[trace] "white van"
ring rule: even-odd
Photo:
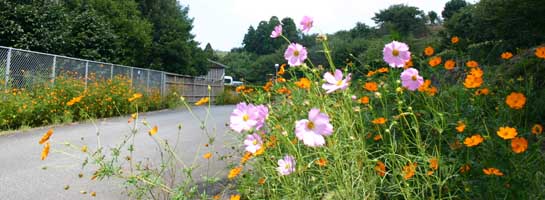
[[[230,76],[224,76],[224,85],[233,86],[238,86],[243,84],[243,82],[239,81],[232,80],[234,79]]]

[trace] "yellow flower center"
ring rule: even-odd
[[[249,120],[249,116],[246,114],[244,114],[242,118],[243,118],[243,121],[248,121]]]
[[[396,49],[395,48],[392,52],[392,55],[397,57],[398,55],[399,57],[399,51]]]
[[[336,85],[339,86],[343,85],[342,84],[342,80],[338,80],[340,81],[337,81]]]
[[[295,50],[293,53],[294,56],[299,56],[300,52],[299,54],[299,51]]]
[[[285,167],[285,169],[290,169],[291,165],[290,167],[290,164],[286,164]]]
[[[315,126],[313,122],[311,121],[310,120],[307,124],[307,128],[309,129],[313,129]]]
[[[257,145],[257,140],[254,140],[252,144],[255,145]]]
[[[417,80],[417,76],[415,75],[413,75],[412,78],[413,81],[416,81]]]

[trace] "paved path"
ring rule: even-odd
[[[55,149],[65,149],[61,143],[68,142],[78,145],[83,144],[81,137],[91,150],[95,149],[97,141],[96,133],[98,129],[102,146],[107,147],[112,147],[120,142],[124,135],[129,134],[129,128],[127,124],[127,116],[100,120],[95,123],[84,123],[54,127],[54,133],[52,137],[51,153],[45,161],[40,161],[40,153],[43,147],[37,142],[48,128],[40,128],[4,136],[0,136],[0,200],[50,199],[128,199],[122,186],[122,182],[117,179],[113,179],[98,181],[91,181],[92,168],[81,169],[82,154],[76,150],[71,151],[77,155],[72,157],[55,152]],[[158,125],[159,129],[157,135],[171,143],[175,142],[178,131],[178,125],[182,124],[182,128],[179,146],[176,150],[184,161],[190,163],[196,159],[197,163],[205,165],[205,160],[201,157],[205,152],[212,151],[203,146],[207,143],[207,137],[203,135],[198,121],[186,110],[177,110],[173,111],[162,111],[140,114],[140,118],[144,119],[153,125]],[[217,136],[213,151],[218,153],[213,155],[211,171],[224,178],[227,173],[225,166],[225,161],[218,161],[221,154],[227,153],[236,142],[234,135],[227,132],[226,122],[234,106],[213,106],[210,110],[212,118],[207,127],[211,130],[215,128]],[[158,159],[157,145],[147,134],[148,128],[141,128],[135,139],[135,160],[141,160],[147,158],[154,160]],[[194,113],[203,118],[206,112],[203,108],[195,108]],[[89,194],[79,194],[82,190],[87,192],[96,191],[97,197],[91,198]],[[78,178],[78,174],[83,172],[84,178]],[[66,185],[70,186],[70,190],[63,190]],[[144,127],[140,123],[138,127]]]

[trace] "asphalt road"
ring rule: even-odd
[[[0,137],[0,200],[51,199],[128,199],[122,181],[118,179],[90,180],[95,167],[91,165],[82,170],[81,165],[84,155],[76,149],[71,150],[72,156],[57,151],[68,149],[63,143],[68,142],[77,145],[87,144],[90,151],[95,150],[97,146],[97,132],[100,133],[100,142],[103,147],[113,147],[121,142],[122,138],[129,133],[128,116],[115,118],[104,119],[93,122],[86,122],[54,127],[54,133],[51,139],[51,153],[45,161],[40,160],[40,154],[43,147],[37,143],[41,137],[50,127],[38,128],[6,135]],[[234,135],[228,132],[225,125],[234,106],[213,106],[210,111],[211,117],[206,126],[209,131],[216,135],[215,145],[204,147],[208,140],[201,129],[201,123],[187,110],[170,110],[139,114],[141,119],[145,119],[148,123],[159,127],[156,135],[172,144],[180,133],[180,140],[176,151],[182,160],[187,163],[195,163],[201,166],[196,172],[197,177],[207,172],[212,176],[225,177],[228,171],[226,167],[226,161],[217,159],[222,155],[228,154],[237,143]],[[140,128],[134,141],[135,145],[134,161],[147,160],[157,161],[159,157],[156,142],[147,134],[149,129],[138,123]],[[194,108],[194,112],[197,117],[204,118],[206,111],[202,108]],[[202,155],[209,151],[214,153],[209,165]],[[96,192],[96,197],[90,197],[89,192]],[[78,177],[78,173],[84,173],[83,179]],[[181,132],[177,129],[181,123],[182,127]],[[69,190],[64,189],[68,184]],[[80,193],[85,190],[87,194]],[[204,170],[209,166],[209,170]]]

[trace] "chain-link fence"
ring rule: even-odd
[[[73,78],[85,80],[85,84],[91,84],[96,81],[111,79],[117,76],[121,76],[131,80],[132,86],[137,90],[143,92],[149,92],[156,91],[164,95],[171,92],[176,92],[180,95],[184,96],[190,102],[194,102],[209,95],[208,87],[211,87],[210,95],[213,101],[215,96],[223,91],[223,84],[224,66],[218,66],[211,67],[207,75],[195,77],[154,70],[126,66],[81,59],[68,57],[13,48],[0,46],[0,88],[22,88],[31,89],[40,84],[48,81],[54,84],[56,78],[60,76],[68,76]]]

